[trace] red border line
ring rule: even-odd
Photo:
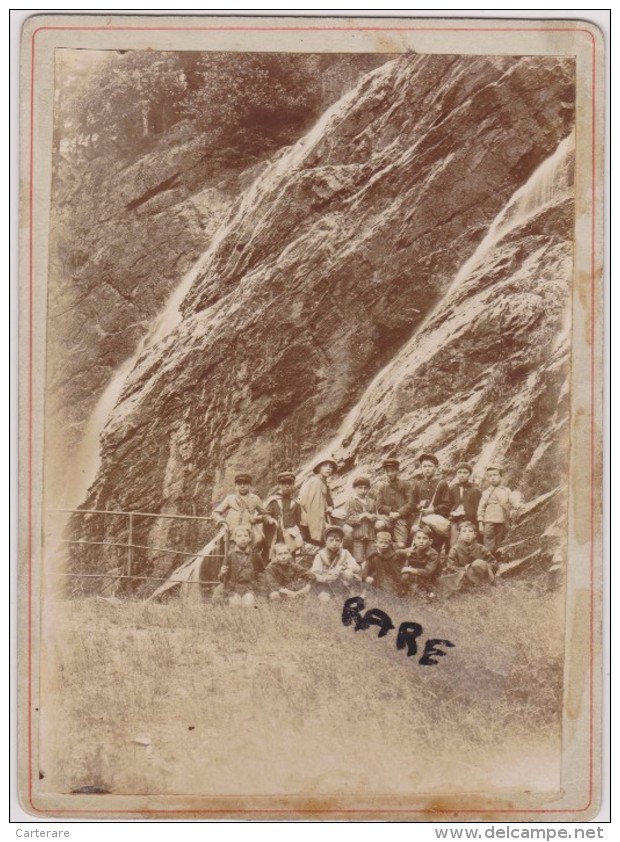
[[[596,252],[596,40],[590,29],[558,27],[389,27],[353,26],[343,27],[300,26],[281,27],[231,26],[196,27],[147,26],[43,26],[34,30],[31,39],[29,192],[29,240],[28,373],[29,377],[28,396],[28,542],[28,724],[27,731],[28,753],[28,792],[30,805],[35,812],[50,816],[52,811],[36,808],[33,798],[33,730],[32,689],[33,667],[32,639],[33,595],[33,573],[32,550],[33,546],[32,487],[33,461],[33,325],[34,303],[34,106],[35,58],[36,35],[43,31],[191,31],[217,32],[238,31],[269,32],[479,32],[547,32],[586,33],[592,40],[592,141],[591,287],[591,327],[590,331],[591,349],[590,373],[591,377],[590,480],[590,640],[589,800],[585,807],[571,810],[532,809],[510,810],[432,810],[434,814],[458,815],[492,813],[499,815],[541,813],[561,815],[584,812],[591,806],[593,794],[594,684],[594,555],[596,446],[595,423],[595,356]],[[429,814],[428,810],[388,809],[316,809],[196,809],[189,810],[100,810],[54,810],[52,815],[69,814],[127,814],[142,815],[149,813],[157,815],[244,814],[287,814],[291,815],[314,814]]]
[[[594,491],[596,466],[595,409],[595,345],[596,331],[595,316],[596,294],[595,253],[596,231],[596,146],[595,142],[596,110],[596,79],[595,40],[592,35],[593,52],[592,71],[592,134],[591,139],[592,149],[591,238],[592,242],[591,253],[591,314],[591,329],[590,333],[591,345],[590,376],[591,384],[590,469],[591,478],[590,495],[590,675],[590,692],[589,696],[590,706],[589,738],[590,745],[589,791],[591,804],[593,792],[594,684],[593,666],[594,662],[594,551],[595,511],[596,504]]]
[[[34,197],[33,192],[34,176],[34,88],[35,44],[33,35],[32,42],[30,108],[30,143],[29,166],[30,179],[29,188],[29,298],[28,321],[29,330],[28,349],[28,394],[29,416],[28,441],[28,604],[28,723],[27,731],[29,762],[28,766],[29,774],[29,803],[34,807],[32,792],[33,781],[32,768],[32,715],[33,711],[32,698],[32,559],[33,537],[32,509],[33,423],[33,297],[34,277],[33,254],[34,233],[33,228]]]
[[[137,31],[201,31],[216,32],[241,31],[264,32],[275,31],[288,32],[305,31],[364,32],[368,31],[407,32],[471,32],[475,31],[484,32],[566,32],[570,33],[583,32],[594,38],[590,30],[582,28],[572,28],[560,27],[556,28],[530,27],[517,28],[483,27],[374,27],[317,27],[307,26],[275,27],[235,26],[183,27],[153,26],[149,27],[113,26],[100,27],[96,26],[83,26],[79,27],[65,26],[45,26],[34,30],[33,37],[40,31]]]

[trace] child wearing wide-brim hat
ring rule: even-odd
[[[328,482],[329,478],[337,471],[337,462],[332,458],[323,458],[313,466],[313,475],[306,480],[299,491],[299,501],[302,510],[301,519],[302,531],[305,530],[305,539],[317,546],[321,545],[325,528],[334,505]]]
[[[334,459],[330,458],[326,458],[316,463],[313,468],[313,473],[322,473],[321,469],[325,466],[331,466],[332,470],[329,474],[329,476],[338,472],[338,464]]]

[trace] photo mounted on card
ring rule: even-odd
[[[204,17],[34,16],[24,25],[22,62],[20,791],[24,810],[48,817],[583,821],[596,815],[600,801],[602,203],[603,39],[596,27],[582,21]]]

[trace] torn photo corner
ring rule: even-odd
[[[22,806],[34,816],[98,818],[289,818],[584,821],[597,815],[601,788],[602,349],[604,42],[596,27],[579,20],[272,18],[36,15],[23,26],[20,306],[21,310],[19,779]]]

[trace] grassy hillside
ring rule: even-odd
[[[251,609],[180,604],[111,603],[101,599],[53,604],[55,637],[48,638],[47,669],[43,677],[42,790],[68,793],[89,786],[116,793],[257,794],[415,793],[505,788],[515,784],[540,791],[557,788],[563,653],[562,596],[507,583],[440,604],[414,606],[384,597],[367,597],[366,606],[387,610],[395,625],[414,620],[424,627],[422,638],[447,638],[456,644],[435,666],[424,666],[395,647],[396,631],[378,640],[376,628],[357,632],[341,623],[341,601],[324,605],[313,599],[285,604],[263,604]]]

